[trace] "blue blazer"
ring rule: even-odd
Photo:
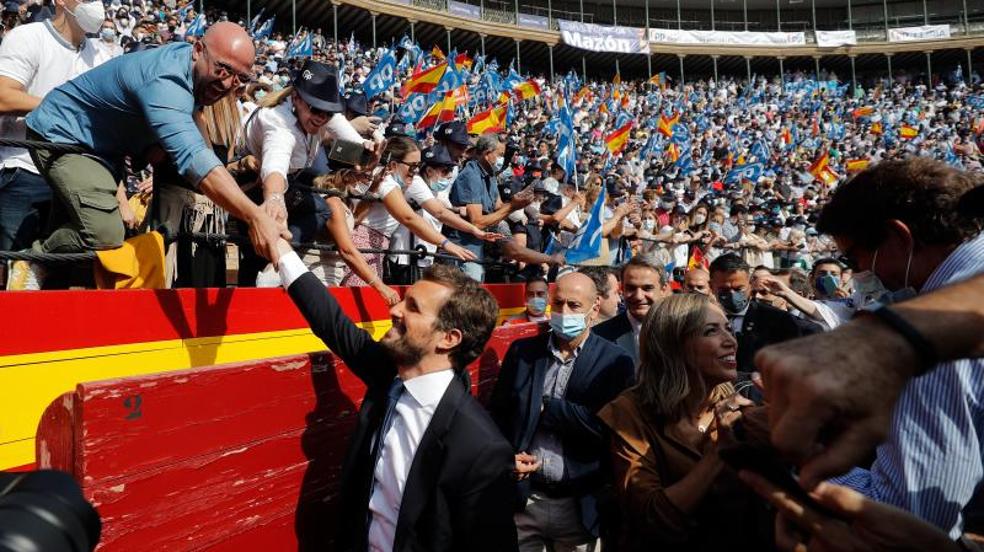
[[[591,333],[586,340],[574,364],[564,399],[544,398],[544,380],[552,360],[548,342],[552,333],[544,334],[515,341],[506,353],[489,405],[493,419],[516,452],[527,452],[537,428],[542,427],[560,435],[565,463],[564,486],[580,499],[582,521],[586,529],[597,535],[598,522],[596,493],[607,480],[608,442],[607,429],[595,413],[636,381],[633,360],[620,347]],[[530,493],[530,479],[518,483],[517,507],[523,508]]]

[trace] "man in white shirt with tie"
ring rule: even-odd
[[[316,334],[367,386],[350,445],[341,469],[341,518],[332,543],[311,543],[305,535],[319,532],[326,520],[298,512],[298,532],[305,549],[322,546],[341,551],[479,550],[486,551],[517,550],[516,532],[512,514],[515,502],[513,449],[463,383],[462,371],[481,355],[496,322],[499,307],[489,292],[456,268],[443,265],[432,266],[390,311],[393,326],[378,343],[368,333],[354,325],[316,277],[309,273],[290,245],[281,240],[278,268],[283,285]]]

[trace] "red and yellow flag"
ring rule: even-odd
[[[535,97],[540,94],[541,90],[538,84],[533,80],[531,79],[517,84],[513,89],[517,97],[522,100],[526,100]]]
[[[870,106],[865,106],[854,109],[852,112],[853,119],[857,119],[863,117],[868,117],[874,113],[874,107]]]
[[[592,92],[590,90],[586,85],[575,94],[574,101],[575,103],[579,102],[585,98]]]
[[[709,269],[709,262],[701,249],[697,246],[693,246],[690,257],[688,261],[687,270],[693,270],[697,268]]]
[[[446,60],[446,56],[440,48],[439,46],[435,45],[432,50],[431,54],[436,58],[442,61]]]
[[[491,132],[498,132],[504,129],[504,124],[506,116],[506,106],[498,106],[479,113],[473,116],[466,124],[468,134],[483,134]]]
[[[792,141],[791,130],[787,127],[783,127],[781,133],[781,137],[784,144],[789,145]]]
[[[678,122],[680,118],[680,113],[675,113],[670,118],[665,115],[661,115],[657,130],[661,134],[668,138],[673,137],[673,128]]]
[[[454,116],[455,104],[453,91],[449,91],[441,98],[436,101],[425,113],[417,123],[416,128],[421,130],[430,128],[439,122],[447,122],[453,120]]]
[[[462,68],[466,68],[470,70],[473,66],[473,62],[472,58],[465,53],[462,53],[457,55],[454,61],[455,65],[458,70],[462,70]]]
[[[899,129],[899,137],[903,139],[911,139],[916,137],[919,135],[919,131],[917,128],[907,125],[901,125]]]
[[[670,161],[675,163],[679,159],[680,155],[680,148],[675,142],[671,142],[667,148],[667,156]]]
[[[422,93],[426,94],[432,92],[437,86],[444,74],[447,68],[447,64],[443,63],[426,70],[419,71],[420,65],[404,86],[402,92],[404,100],[412,93]]]
[[[883,128],[882,123],[878,122],[871,123],[870,133],[876,135],[883,135]]]
[[[850,159],[846,161],[846,168],[849,173],[854,173],[862,171],[866,169],[870,165],[870,160],[862,158],[856,159]]]
[[[829,186],[837,182],[839,176],[829,165],[829,153],[825,151],[809,167],[808,172],[816,178]]]
[[[628,141],[633,122],[629,121],[624,125],[607,136],[605,138],[606,147],[611,154],[615,155],[621,152],[625,147]]]

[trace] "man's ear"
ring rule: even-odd
[[[438,348],[443,351],[451,351],[460,345],[463,339],[463,335],[460,329],[454,328],[453,329],[443,332],[443,337],[441,337],[438,343]]]
[[[914,237],[908,226],[902,221],[896,219],[892,219],[884,222],[884,227],[886,235],[886,241],[893,240],[899,240],[906,247],[915,247]]]

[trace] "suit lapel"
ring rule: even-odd
[[[458,377],[452,380],[440,402],[420,442],[411,465],[401,503],[394,541],[394,550],[401,550],[410,536],[408,532],[414,527],[436,486],[436,482],[442,467],[442,458],[445,447],[444,439],[462,402],[468,394]]]
[[[531,382],[528,388],[529,395],[526,402],[527,410],[525,414],[526,426],[520,436],[518,449],[522,451],[527,449],[533,437],[539,418],[540,409],[543,402],[543,394],[546,372],[553,358],[549,350],[549,332],[543,342],[543,349],[546,354],[538,355],[532,366]]]
[[[567,396],[572,393],[577,394],[581,393],[590,382],[592,374],[588,373],[591,368],[597,365],[597,358],[599,350],[597,340],[603,339],[591,333],[586,340],[580,353],[574,363],[566,389]]]

